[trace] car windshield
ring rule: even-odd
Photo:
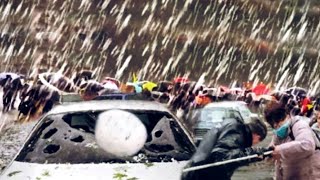
[[[229,118],[237,118],[242,119],[241,115],[236,111],[230,108],[224,108],[211,107],[207,108],[203,108],[201,112],[201,117],[200,121],[202,121],[216,123],[222,122],[224,119]]]
[[[214,122],[212,123],[217,122],[222,122],[224,117],[226,116],[226,109],[218,108],[219,109],[211,108],[205,108],[207,109],[203,109],[201,113],[201,120],[205,121]]]
[[[102,112],[86,112],[51,115],[41,120],[16,159],[17,161],[35,163],[100,163],[104,162],[111,163],[125,163],[129,162],[133,163],[142,162],[166,162],[174,160],[189,160],[195,149],[193,145],[190,141],[187,136],[173,117],[168,112],[154,111],[128,111],[136,115],[146,127],[148,134],[148,138],[143,148],[135,155],[131,157],[122,158],[118,158],[109,154],[99,147],[96,142],[94,132],[97,117]]]
[[[242,116],[249,117],[251,112],[248,107],[244,104],[239,104],[239,106],[238,107],[240,112]]]

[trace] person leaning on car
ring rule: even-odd
[[[250,155],[257,154],[262,155],[268,148],[253,148],[250,146],[257,144],[265,138],[267,134],[267,128],[265,124],[258,119],[254,119],[251,123],[245,124],[237,119],[231,119],[225,119],[221,127],[222,128],[214,128],[209,131],[204,137],[195,153],[186,167],[186,168],[213,163],[221,161],[243,157]],[[261,160],[263,159],[261,157],[252,159],[228,164],[220,166],[217,166],[199,170],[186,172],[182,174],[181,179],[184,180],[203,180],[207,179],[214,180],[229,180],[237,168],[244,165]]]

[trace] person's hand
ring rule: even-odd
[[[257,154],[264,159],[268,157],[271,157],[271,154],[266,154],[266,152],[270,152],[271,151],[275,148],[273,147],[256,147],[254,148],[256,152],[256,154]]]
[[[278,161],[278,159],[279,161],[281,157],[280,153],[279,148],[278,146],[274,146],[274,149],[272,155],[273,159]]]
[[[263,156],[264,153],[267,149],[263,147],[254,147],[253,149],[254,153],[260,155],[258,156]]]
[[[259,156],[255,159],[258,161],[264,160],[265,158],[270,157],[271,157],[271,154],[268,153],[267,155],[266,152],[269,152],[273,150],[273,147],[249,147],[251,148],[247,148],[247,154],[249,155],[253,155],[255,154]]]
[[[266,154],[265,153],[263,157],[265,158],[263,159],[267,161],[272,161],[273,160],[272,155],[274,149],[274,146],[271,146],[267,147],[267,148],[266,152],[270,152],[270,153]],[[271,152],[269,151],[273,151]]]
[[[266,148],[262,147],[255,147],[254,150],[256,154],[257,154],[259,159],[262,160],[264,160],[264,153],[266,150]]]

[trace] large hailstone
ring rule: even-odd
[[[110,110],[99,114],[96,126],[95,133],[96,140],[98,145],[107,152],[114,155],[118,157],[123,157],[135,155],[137,153],[142,149],[147,139],[147,131],[145,125],[141,122],[139,118],[133,114],[126,111],[120,110]]]

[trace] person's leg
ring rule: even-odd
[[[21,114],[23,114],[19,111],[16,119],[15,122],[21,122],[22,121],[21,118],[22,120]]]
[[[12,110],[16,108],[14,107],[18,92],[18,90],[14,90],[11,102],[10,101],[10,106]]]
[[[5,92],[4,91],[3,102],[3,112],[8,112],[9,110],[11,100],[12,96],[12,94],[10,90],[9,90]]]
[[[11,106],[10,108],[13,96],[13,93],[15,93],[11,90],[10,89],[8,94],[7,98],[8,96],[7,105],[7,111],[11,110]]]
[[[2,97],[3,103],[3,107],[2,111],[5,112],[6,108],[6,100],[7,102],[6,92],[3,93],[3,99]]]
[[[54,105],[52,100],[48,100],[44,103],[43,112],[44,113],[46,113],[50,111],[53,107],[53,105]]]

